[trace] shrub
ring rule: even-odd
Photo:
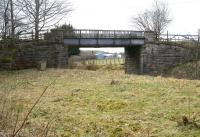
[[[0,62],[5,63],[10,63],[14,60],[10,57],[6,57],[4,58],[0,58]]]
[[[95,71],[100,68],[98,65],[86,65],[86,69],[89,70],[94,70]]]

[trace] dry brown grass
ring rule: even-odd
[[[121,137],[127,136],[132,137],[144,137],[148,136],[161,137],[171,136],[176,137],[192,137],[200,135],[200,130],[189,125],[179,126],[177,122],[181,121],[183,116],[186,116],[190,122],[194,115],[197,121],[200,117],[200,81],[196,80],[190,80],[169,78],[133,75],[126,75],[122,70],[99,70],[95,71],[81,70],[73,70],[47,69],[46,71],[28,70],[9,72],[0,72],[0,92],[1,98],[9,97],[11,102],[8,105],[13,103],[15,107],[11,119],[12,122],[5,122],[9,125],[2,130],[6,133],[12,133],[13,125],[16,120],[16,115],[19,110],[19,122],[16,129],[19,127],[27,113],[39,97],[46,86],[50,84],[52,80],[60,76],[56,81],[54,86],[50,87],[33,110],[20,134],[26,137],[40,137],[44,135],[46,127],[48,127],[48,136],[55,137],[63,137],[98,136],[102,137],[106,136]],[[5,95],[6,91],[10,91],[9,95]],[[10,106],[5,108],[9,110]],[[1,104],[2,107],[2,99]]]

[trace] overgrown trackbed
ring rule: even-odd
[[[27,122],[25,128],[21,133],[27,136],[33,136],[41,132],[50,121],[49,131],[48,135],[51,136],[106,136],[160,136],[181,136],[185,137],[194,136],[200,136],[200,130],[189,126],[180,126],[180,123],[182,116],[200,118],[200,81],[181,80],[170,78],[157,77],[134,75],[126,75],[121,71],[110,71],[100,70],[96,71],[76,70],[63,70],[49,69],[42,72],[35,70],[27,70],[8,72],[0,72],[0,93],[1,97],[0,106],[1,110],[4,96],[14,97],[12,99],[20,112],[19,122],[40,95],[45,86],[52,82],[58,75],[60,75],[53,86],[51,86],[34,109]]]

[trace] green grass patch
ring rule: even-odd
[[[200,61],[192,61],[194,62],[190,62],[183,64],[182,64],[170,70],[169,70],[168,74],[171,76],[178,78],[182,78],[193,79],[200,79]]]
[[[49,131],[48,136],[71,137],[92,137],[96,136],[103,137],[122,137],[126,136],[131,137],[149,136],[160,137],[185,137],[200,136],[200,130],[191,126],[179,126],[182,116],[200,118],[200,80],[190,80],[170,78],[135,75],[127,75],[121,70],[105,70],[99,69],[96,71],[81,70],[47,69],[46,71],[28,70],[14,71],[10,72],[4,71],[0,71],[0,95],[2,99],[0,105],[0,110],[5,96],[12,97],[20,110],[20,115],[19,120],[22,120],[25,115],[47,85],[56,79],[55,84],[50,87],[42,98],[38,105],[34,109],[29,118],[24,129],[20,134],[24,136],[34,137],[41,134],[45,127],[50,121]],[[7,121],[12,124],[2,130],[9,132],[13,122]],[[10,121],[15,121],[17,117],[13,116]]]
[[[3,57],[5,58],[0,58],[0,62],[5,63],[11,63],[13,60],[13,58],[9,57]]]

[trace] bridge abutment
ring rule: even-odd
[[[195,48],[193,48],[187,47],[189,48],[174,45],[160,44],[145,44],[142,49],[141,54],[141,64],[142,68],[141,69],[143,73],[148,74],[160,74],[164,73],[169,70],[169,69],[186,62],[191,61],[196,58],[195,55],[196,55],[195,52],[196,52]]]
[[[141,67],[141,54],[142,46],[135,46],[133,47],[125,47],[125,73],[130,74],[140,74],[142,70]]]
[[[125,47],[125,73],[130,74],[146,74],[157,75],[164,73],[171,68],[172,68],[180,64],[193,60],[195,57],[195,49],[180,47],[180,46],[161,44],[146,44],[142,46],[139,46]]]
[[[189,61],[196,57],[194,55],[195,48],[190,48],[182,47],[170,44],[156,44],[155,39],[156,38],[154,32],[143,32],[131,31],[109,30],[68,30],[70,31],[62,30],[53,30],[44,36],[45,40],[38,43],[36,43],[33,41],[18,43],[21,45],[15,44],[18,45],[14,57],[11,58],[9,63],[7,63],[7,59],[0,60],[0,66],[7,66],[9,67],[14,66],[14,69],[21,69],[37,67],[37,63],[45,60],[47,63],[47,67],[54,68],[68,68],[68,46],[81,47],[125,47],[125,72],[128,74],[144,74],[142,73],[151,74],[160,74],[171,68],[175,67],[179,64]],[[10,56],[11,53],[5,51],[5,53],[0,51],[0,57],[5,55]]]
[[[31,42],[26,42],[28,43],[23,43],[23,45],[20,45],[19,48],[16,49],[16,53],[13,65],[13,69],[22,69],[33,68],[37,67],[38,63],[41,61],[46,61],[46,66],[49,68],[67,68],[68,66],[68,48],[67,46],[63,46],[63,44],[55,43],[39,43],[39,45],[35,45],[35,44]]]

